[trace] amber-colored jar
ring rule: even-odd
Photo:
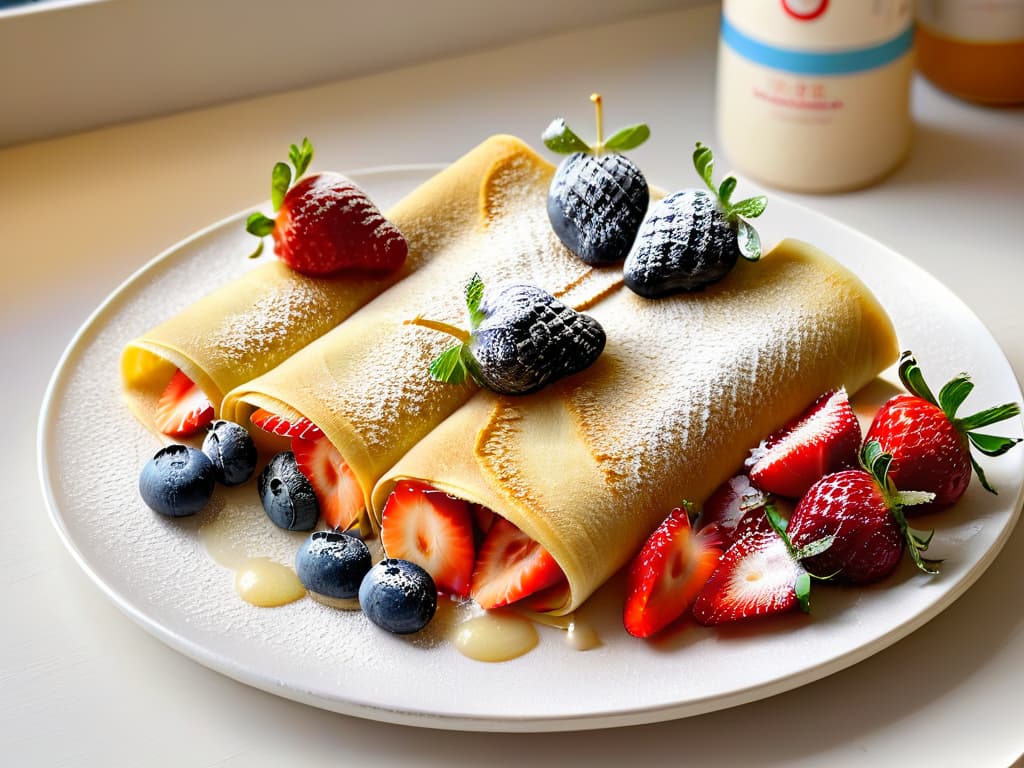
[[[985,104],[1004,105],[1024,103],[1024,0],[918,0],[916,47],[917,65],[922,74],[940,88],[960,98]]]

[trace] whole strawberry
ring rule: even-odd
[[[974,387],[967,374],[960,374],[945,385],[936,398],[926,383],[915,359],[908,351],[901,358],[899,376],[911,394],[897,395],[886,402],[875,416],[865,439],[879,442],[883,451],[893,455],[889,475],[897,488],[928,491],[934,494],[934,501],[914,509],[918,514],[950,506],[961,497],[969,485],[972,466],[985,490],[995,494],[981,467],[970,453],[972,446],[985,455],[996,456],[1003,454],[1021,440],[978,433],[974,430],[1017,416],[1021,409],[1017,403],[1009,403],[984,410],[971,416],[958,417],[956,412]]]
[[[277,162],[272,173],[272,206],[277,215],[272,219],[261,213],[253,213],[247,218],[246,231],[262,239],[253,257],[261,254],[265,235],[273,235],[275,254],[296,271],[309,276],[323,276],[347,269],[389,271],[401,266],[407,255],[408,247],[404,237],[383,215],[362,189],[341,174],[326,172],[300,179],[312,160],[313,148],[307,138],[300,145],[291,145],[289,156],[292,166]]]
[[[877,442],[871,441],[864,446],[861,459],[864,468],[845,470],[827,475],[813,485],[802,498],[789,521],[787,532],[795,548],[828,537],[832,537],[832,544],[826,550],[803,559],[802,564],[812,575],[850,584],[865,584],[885,578],[897,567],[905,549],[909,550],[917,566],[928,574],[936,573],[936,561],[927,560],[920,555],[927,547],[931,536],[908,527],[903,511],[904,507],[928,502],[933,497],[931,493],[896,490],[888,473],[892,457],[883,451]]]

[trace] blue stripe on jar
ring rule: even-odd
[[[739,55],[755,63],[774,69],[798,74],[815,75],[847,75],[865,71],[883,66],[898,59],[911,50],[913,39],[913,28],[909,27],[897,36],[880,44],[864,48],[832,52],[820,52],[800,51],[776,47],[757,40],[740,31],[723,16],[721,31],[722,40]]]

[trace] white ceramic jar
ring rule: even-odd
[[[899,165],[910,147],[912,129],[908,96],[913,66],[913,8],[910,0],[724,0],[718,66],[717,101],[718,131],[723,150],[737,170],[770,185],[805,192],[839,191],[865,186],[878,180]]]

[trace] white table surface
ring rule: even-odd
[[[35,472],[35,434],[43,390],[70,336],[109,292],[152,256],[194,231],[265,197],[268,171],[288,143],[309,134],[318,144],[317,168],[346,168],[452,160],[489,133],[509,131],[535,141],[551,117],[562,114],[586,130],[590,120],[589,92],[604,93],[609,126],[646,119],[655,134],[635,156],[654,182],[669,187],[690,183],[689,154],[695,140],[714,141],[713,92],[717,9],[713,7],[654,16],[360,79],[0,151],[4,280],[0,282],[0,342],[8,369],[2,379],[6,432],[0,464],[6,499],[0,521],[0,754],[9,766],[190,766],[479,764],[484,760],[541,764],[886,765],[912,761],[934,765],[1010,765],[1024,752],[1024,616],[1020,596],[1024,533],[1017,530],[988,572],[958,601],[919,631],[852,668],[772,699],[685,720],[604,731],[528,735],[451,733],[383,724],[331,714],[253,690],[196,664],[148,635],[110,603],[67,554],[49,521]],[[1024,342],[1017,317],[1024,272],[1024,110],[985,110],[956,101],[921,81],[914,83],[915,145],[906,164],[877,188],[827,197],[791,196],[873,236],[925,267],[960,295],[989,327],[1017,371],[1024,370]]]

